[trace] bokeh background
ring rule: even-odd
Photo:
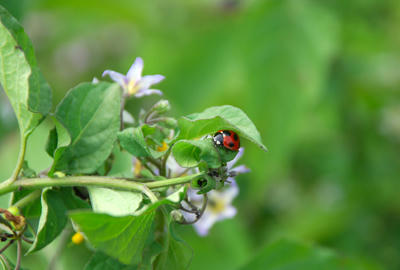
[[[54,105],[59,102],[67,90],[82,81],[91,81],[94,76],[100,77],[103,70],[110,69],[125,73],[138,55],[144,58],[146,74],[163,74],[167,79],[158,86],[170,101],[177,116],[197,112],[214,105],[230,104],[242,108],[256,124],[269,150],[266,154],[250,143],[242,142],[247,151],[242,161],[252,168],[252,173],[237,178],[241,191],[234,203],[239,214],[233,219],[216,224],[206,238],[198,237],[191,227],[180,228],[180,233],[195,251],[191,269],[233,269],[245,263],[264,246],[275,239],[286,237],[320,245],[358,262],[362,269],[400,269],[400,2],[396,0],[354,0],[350,1],[320,0],[157,0],[151,1],[129,0],[0,0],[22,23],[33,42],[39,65],[54,91]],[[18,134],[16,122],[4,93],[0,91],[0,179],[6,179],[11,173],[18,153]],[[46,169],[51,161],[42,150],[46,140],[48,127],[45,122],[31,137],[27,155],[29,163],[36,170]],[[59,269],[81,269],[91,254],[84,246],[67,245],[59,261]],[[26,257],[25,262],[30,269],[44,269],[55,250],[56,243],[37,255]],[[142,106],[148,106],[155,101],[154,96],[128,102],[128,107],[133,111]],[[0,202],[4,206],[8,200],[3,196]]]

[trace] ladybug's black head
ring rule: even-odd
[[[223,132],[220,132],[220,131],[216,133],[213,138],[214,142],[217,146],[223,146],[224,141],[224,137]]]

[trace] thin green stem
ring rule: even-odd
[[[23,166],[23,165],[25,158],[26,148],[27,140],[27,136],[25,137],[21,137],[21,145],[17,161],[17,164],[15,168],[11,177],[7,180],[3,182],[1,186],[6,186],[16,181]]]
[[[199,173],[193,175],[151,182],[147,183],[143,183],[121,179],[117,179],[108,177],[94,176],[71,176],[60,178],[34,178],[20,179],[6,186],[0,186],[0,195],[15,191],[20,187],[30,189],[39,189],[47,187],[64,186],[92,186],[108,188],[119,190],[141,192],[147,195],[150,199],[155,201],[156,197],[149,189],[152,189],[188,183],[203,176],[203,173]]]
[[[204,173],[198,173],[196,174],[168,179],[164,180],[156,181],[149,183],[145,183],[145,184],[148,188],[153,189],[163,187],[173,186],[175,185],[184,184],[203,177],[204,175]]]
[[[17,238],[17,260],[14,270],[19,270],[20,268],[22,253],[22,245],[20,237],[18,240]]]
[[[36,199],[40,197],[41,193],[41,190],[36,190],[21,199],[14,204],[14,206],[19,207],[17,208],[22,208],[29,204]]]
[[[171,145],[165,154],[162,160],[161,166],[160,175],[165,176],[166,176],[166,171],[167,167],[166,164],[169,156],[171,152],[172,148],[173,145]]]

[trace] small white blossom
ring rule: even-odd
[[[137,57],[126,75],[110,70],[105,70],[102,75],[103,77],[109,75],[111,79],[119,84],[123,89],[126,94],[130,96],[133,95],[136,97],[140,97],[155,94],[162,95],[162,91],[155,89],[150,89],[151,85],[161,82],[165,77],[161,75],[152,75],[142,76],[143,66],[143,61],[141,57]]]
[[[208,193],[208,199],[207,206],[201,218],[195,223],[193,225],[197,233],[201,236],[206,236],[211,228],[214,224],[216,222],[231,218],[235,216],[237,212],[236,208],[232,204],[233,199],[238,195],[239,191],[238,187],[235,181],[227,187],[221,191],[213,190]],[[189,195],[189,199],[195,203],[196,201],[194,197],[201,196],[192,191]],[[199,205],[198,203],[195,204]]]

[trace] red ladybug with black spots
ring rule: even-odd
[[[213,139],[214,142],[216,146],[224,147],[225,148],[234,151],[238,151],[240,147],[240,140],[238,135],[234,132],[230,130],[219,130],[214,134]]]

